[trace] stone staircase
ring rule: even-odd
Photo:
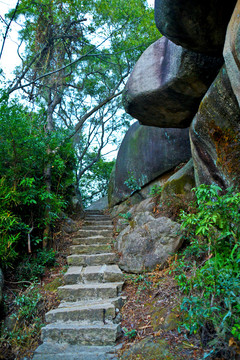
[[[116,359],[114,344],[121,333],[119,310],[123,302],[121,295],[123,283],[123,275],[117,264],[117,256],[111,249],[113,227],[110,218],[97,211],[87,211],[84,227],[78,231],[73,240],[71,248],[71,254],[68,258],[69,269],[65,275],[65,285],[58,288],[58,294],[61,302],[58,308],[50,311],[46,315],[47,326],[42,329],[42,338],[43,344],[38,347],[34,354],[33,360],[101,360]]]

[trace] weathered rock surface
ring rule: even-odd
[[[176,195],[182,195],[190,199],[191,197],[191,190],[195,185],[194,169],[193,165],[193,161],[191,158],[188,163],[168,179],[168,180],[164,185],[162,189],[161,198],[164,202],[165,199],[174,197]]]
[[[223,47],[225,36],[227,26],[237,0],[222,1],[212,0],[187,0],[183,1],[179,0],[155,0],[155,20],[157,27],[162,34],[175,43],[193,51],[214,55],[221,55]]]
[[[108,199],[106,195],[105,197],[101,198],[98,200],[92,203],[87,209],[88,210],[104,210],[108,208]]]
[[[138,120],[145,125],[161,127],[174,127],[181,128],[188,127],[197,110],[201,99],[215,77],[222,63],[221,59],[207,56],[187,50],[175,44],[163,36],[153,44],[141,55],[132,72],[126,85],[123,99],[126,112]]]
[[[134,123],[130,128],[124,138],[119,150],[116,163],[115,174],[112,178],[112,183],[109,190],[109,205],[112,206],[129,197],[133,191],[124,182],[133,174],[139,187],[143,187],[154,179],[178,165],[178,164],[187,160],[191,157],[188,129],[163,129],[143,126],[138,123]],[[143,199],[139,194],[141,200]]]
[[[195,172],[196,182],[197,186],[202,183],[208,184],[215,183],[224,188],[239,183],[240,167],[240,112],[237,100],[232,90],[231,85],[224,65],[219,74],[203,99],[198,112],[193,121],[190,131],[191,143]]]
[[[169,348],[169,346],[166,340],[160,339],[156,337],[149,336],[137,343],[132,345],[130,349],[126,350],[123,354],[121,358],[124,360],[128,360],[140,358],[140,359],[149,360],[155,359],[162,360],[173,360],[174,358],[171,354]]]
[[[238,1],[235,8],[228,26],[225,42],[224,49],[224,57],[227,71],[231,84],[232,88],[240,106],[240,1]]]
[[[180,224],[174,222],[168,218],[162,217],[155,219],[150,212],[143,212],[136,215],[130,225],[119,234],[116,245],[118,250],[121,254],[119,266],[127,272],[140,273],[146,270],[153,270],[158,265],[163,265],[169,256],[169,255],[173,253],[180,247],[182,242],[180,234]]]

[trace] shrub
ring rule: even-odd
[[[141,187],[138,181],[135,177],[133,172],[128,172],[129,176],[127,180],[124,181],[124,184],[131,190],[131,194],[132,194],[136,191],[142,190],[141,189]]]
[[[229,340],[233,335],[237,341],[240,337],[239,325],[237,326],[240,316],[240,300],[239,296],[240,284],[240,193],[229,188],[223,195],[222,189],[215,185],[202,185],[198,188],[194,189],[196,197],[195,211],[191,213],[181,212],[182,227],[190,244],[183,253],[181,259],[176,262],[176,278],[180,287],[185,294],[181,307],[186,314],[182,327],[191,333],[200,333],[203,345],[212,346],[211,356],[216,355],[230,359],[234,351],[229,348]]]
[[[7,267],[12,266],[18,254],[23,254],[27,252],[28,243],[34,246],[43,239],[44,231],[48,226],[52,226],[62,210],[67,205],[68,193],[68,188],[73,182],[73,171],[75,164],[75,158],[71,141],[66,140],[67,130],[59,129],[48,135],[44,130],[44,116],[40,113],[29,112],[14,100],[10,102],[3,101],[0,106],[0,180],[0,266]],[[44,173],[47,164],[51,164],[51,191],[47,188]],[[28,238],[31,231],[31,242]]]
[[[36,281],[40,278],[39,277],[43,276],[45,271],[45,267],[49,267],[55,265],[56,261],[55,257],[56,255],[55,251],[52,250],[54,249],[48,249],[50,250],[45,249],[41,250],[40,249],[36,251],[36,256],[34,257],[25,256],[23,260],[17,268],[16,273],[18,280],[23,281]]]

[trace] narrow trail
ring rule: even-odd
[[[65,275],[65,285],[58,288],[58,294],[61,302],[58,308],[50,311],[46,315],[47,326],[42,329],[42,338],[43,344],[36,349],[33,360],[110,360],[116,359],[114,344],[121,332],[120,321],[118,314],[123,302],[121,295],[123,283],[123,275],[117,264],[117,256],[111,249],[113,226],[110,218],[99,211],[87,211],[84,226],[75,235],[71,249],[71,254],[68,258],[69,269]]]

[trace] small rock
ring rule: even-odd
[[[150,336],[133,345],[132,344],[131,348],[125,351],[122,356],[121,359],[126,360],[136,359],[143,360],[154,360],[152,359],[164,360],[169,359],[167,360],[172,360],[174,359],[169,350],[169,346],[166,340],[155,338],[151,336]]]

